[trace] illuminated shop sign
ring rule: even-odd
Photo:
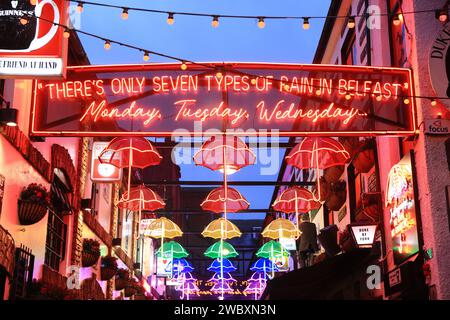
[[[65,73],[68,39],[63,37],[64,28],[59,28],[57,24],[64,24],[67,20],[67,8],[68,2],[64,0],[43,0],[29,1],[23,0],[19,1],[15,0],[9,1],[0,2],[0,76],[43,78],[61,78]],[[27,23],[22,23],[21,19],[26,19]]]
[[[91,180],[95,182],[104,182],[102,183],[110,182],[114,182],[121,181],[122,177],[122,170],[120,166],[121,161],[119,152],[118,154],[117,152],[112,160],[113,164],[105,163],[100,163],[99,157],[101,153],[107,146],[109,142],[94,142],[92,147],[91,164]],[[112,156],[105,153],[104,156],[106,158]]]
[[[183,72],[178,64],[69,67],[65,81],[35,81],[32,134],[39,136],[117,136],[121,135],[170,136],[175,130],[177,135],[199,135],[210,129],[227,130],[242,130],[236,134],[249,135],[266,134],[276,132],[283,136],[304,135],[331,135],[342,134],[374,135],[379,134],[407,135],[415,132],[414,99],[404,97],[413,95],[411,73],[409,69],[322,65],[296,65],[241,63],[222,64],[220,74],[212,67],[193,65]]]
[[[410,157],[409,153],[397,164],[391,168],[388,178],[386,201],[386,207],[389,208],[390,216],[390,228],[393,246],[394,260],[396,264],[399,264],[412,255],[419,251],[417,226],[414,196],[412,170]]]

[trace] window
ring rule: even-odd
[[[60,175],[55,172],[51,189],[51,208],[48,215],[45,260],[45,264],[54,270],[59,271],[60,262],[64,260],[66,243],[67,229],[67,225],[64,223],[63,218],[64,214],[71,213],[70,201],[68,195],[70,190],[60,177]]]

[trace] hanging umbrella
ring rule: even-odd
[[[302,187],[294,186],[283,191],[279,197],[275,201],[272,206],[276,211],[280,211],[286,213],[295,213],[296,217],[295,220],[298,227],[298,214],[308,212],[312,210],[319,209],[321,206],[320,202],[315,201],[313,194],[307,189]]]
[[[232,277],[232,275],[228,272],[224,272],[222,276],[220,273],[214,273],[214,275],[206,282],[216,282],[224,280],[224,281],[237,282],[237,280]]]
[[[176,286],[174,290],[181,291],[182,293],[181,299],[184,299],[184,296],[186,296],[186,299],[189,300],[189,296],[193,294],[198,294],[199,290],[200,291],[196,283],[197,281],[191,274],[187,275],[188,274],[182,274],[180,277],[180,285]]]
[[[189,254],[182,245],[177,242],[173,241],[170,241],[165,243],[156,251],[156,255],[159,257],[168,258],[174,258],[178,259],[187,257]]]
[[[254,294],[254,299],[257,300],[258,294],[262,293],[264,290],[266,286],[266,280],[263,274],[264,273],[257,272],[253,273],[251,278],[248,280],[248,284],[246,288],[244,290],[244,294]],[[256,275],[261,275],[261,278],[254,279],[255,274]]]
[[[168,219],[164,217],[162,217],[153,221],[145,230],[146,236],[154,238],[161,238],[161,248],[164,248],[164,238],[170,238],[181,237],[183,233],[177,224]]]
[[[287,163],[300,169],[304,169],[313,168],[317,169],[317,175],[319,170],[338,165],[344,165],[350,158],[350,156],[341,143],[334,139],[327,137],[309,137],[303,139],[301,143],[297,144],[286,157]],[[321,199],[320,188],[318,184],[318,199]]]
[[[189,263],[186,259],[182,258],[174,258],[172,262],[172,272],[174,272],[178,274],[184,273],[191,272],[195,269],[194,268],[191,263]]]
[[[203,230],[202,235],[204,237],[210,237],[216,239],[230,239],[236,237],[240,237],[241,233],[237,227],[237,226],[228,220],[224,218],[219,218],[209,223],[207,227]]]
[[[200,149],[194,156],[194,161],[196,165],[200,165],[208,168],[214,171],[226,172],[227,174],[231,174],[246,166],[255,164],[256,157],[253,152],[239,137],[233,136],[213,136],[204,143]]]
[[[249,203],[236,189],[228,187],[226,190],[225,187],[220,187],[211,191],[206,198],[201,204],[201,208],[205,211],[211,211],[216,213],[229,212],[237,212],[248,209]]]
[[[262,233],[263,237],[275,239],[286,238],[292,238],[296,239],[300,237],[300,232],[296,226],[290,221],[283,218],[279,218],[274,220],[264,229]]]
[[[264,274],[264,277],[266,277],[268,272],[272,272],[272,278],[273,276],[275,271],[279,271],[279,269],[275,263],[274,263],[269,259],[263,258],[259,258],[258,260],[254,262],[250,268],[251,272],[252,271],[260,272]]]
[[[134,167],[142,169],[146,167],[159,164],[162,158],[154,146],[147,139],[140,137],[117,137],[112,140],[99,155],[99,162],[113,165],[117,167],[117,164],[114,160],[117,154],[121,157],[120,168],[128,168],[128,193],[130,192],[131,182],[131,168]]]
[[[205,251],[204,255],[208,257],[213,259],[220,258],[227,258],[225,259],[236,257],[238,256],[238,254],[233,246],[227,242],[220,240],[212,245]]]
[[[209,271],[211,271],[217,273],[223,272],[224,273],[236,271],[237,269],[230,260],[226,259],[215,259],[207,269]]]
[[[260,272],[256,271],[257,272],[252,273],[251,277],[247,280],[250,281],[266,281],[267,278],[264,272]]]
[[[139,185],[139,186],[131,188],[129,192],[125,192],[117,204],[118,208],[127,209],[131,211],[139,211],[139,217],[138,221],[142,221],[141,220],[142,211],[154,211],[165,207],[165,203],[158,194],[151,189],[146,187],[143,185]],[[139,235],[136,237],[139,238]]]
[[[283,256],[289,256],[289,252],[282,247],[281,243],[271,240],[260,247],[256,254],[257,257],[271,259],[275,258],[279,258]]]

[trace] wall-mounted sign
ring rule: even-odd
[[[431,120],[424,120],[424,130],[426,134],[433,135],[446,135],[450,134],[450,120],[444,119],[433,119]]]
[[[450,25],[447,23],[442,31],[438,35],[430,51],[429,64],[429,71],[433,88],[437,97],[450,97],[450,55],[448,38],[450,37]],[[448,107],[450,107],[450,99],[442,99],[439,101]]]
[[[5,0],[0,2],[0,76],[43,78],[61,78],[65,73],[68,40],[62,36],[64,29],[57,26],[57,24],[67,24],[67,9],[68,2],[64,0],[38,0],[34,1],[22,0]],[[29,21],[23,24],[20,19]]]
[[[417,225],[413,185],[413,180],[411,163],[411,159],[408,153],[401,161],[392,167],[389,173],[387,182],[386,203],[386,207],[389,208],[391,232],[394,260],[395,264],[399,264],[412,255],[419,251],[419,247]]]
[[[148,227],[155,219],[141,219],[139,227],[139,234],[145,237],[150,237],[150,232],[146,231]],[[151,235],[153,236],[155,235],[155,231],[152,231]]]
[[[363,135],[407,135],[415,132],[414,98],[406,105],[403,96],[412,96],[412,75],[409,69],[323,65],[301,65],[238,63],[225,63],[220,77],[214,69],[214,64],[210,64],[211,68],[195,65],[189,66],[188,70],[182,72],[179,64],[165,64],[69,67],[66,81],[36,81],[35,85],[31,133],[37,136],[127,136],[131,135],[150,136],[179,136],[202,135],[208,130],[215,129],[239,135],[279,134],[285,136],[327,135],[331,136],[352,134]]]
[[[172,271],[170,267],[172,264],[172,260],[171,258],[163,257],[157,257],[157,263],[156,270],[157,276],[162,277],[170,277],[172,273]]]
[[[108,144],[108,142],[94,142],[92,147],[91,164],[91,180],[95,182],[104,182],[102,183],[121,181],[122,177],[122,170],[120,166],[121,161],[119,152],[118,154],[117,152],[112,160],[112,164],[106,163],[101,163],[98,157]],[[109,159],[110,155],[108,152],[103,155]]]
[[[363,248],[372,247],[374,241],[376,229],[377,229],[377,225],[375,224],[350,224],[350,229],[353,236],[355,242],[359,248]]]

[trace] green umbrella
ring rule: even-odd
[[[281,243],[272,240],[259,247],[261,248],[257,251],[256,256],[268,259],[279,258],[283,255],[287,257],[288,255],[289,257],[289,252],[285,249],[282,247]]]
[[[172,241],[164,243],[159,249],[158,249],[156,253],[158,257],[164,256],[162,257],[167,258],[178,258],[176,259],[188,257],[189,253],[184,249],[183,245],[182,247],[178,242]]]
[[[213,259],[222,258],[228,259],[229,258],[237,257],[239,255],[238,254],[235,249],[232,245],[222,240],[217,242],[212,245],[205,251],[204,255],[208,257]]]

